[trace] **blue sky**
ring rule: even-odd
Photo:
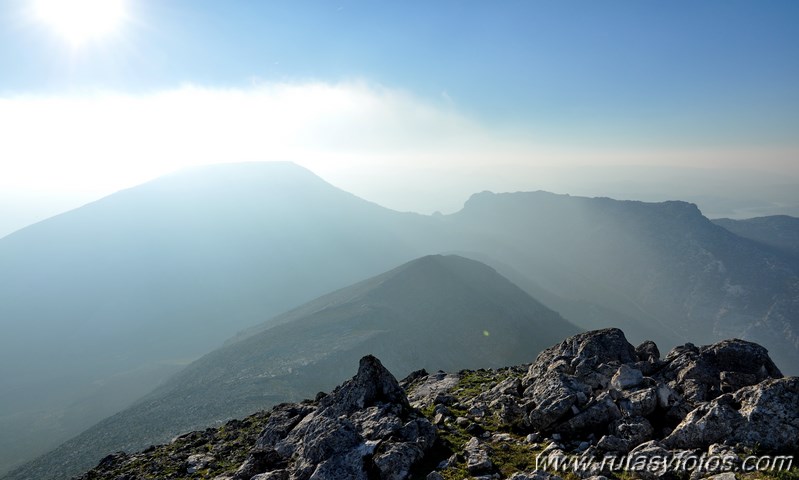
[[[117,39],[72,53],[50,35],[13,17],[20,1],[5,1],[0,42],[0,92],[60,92],[96,88],[143,92],[187,83],[225,87],[243,86],[252,81],[340,81],[359,77],[434,99],[444,92],[467,112],[490,121],[530,123],[556,136],[568,136],[575,123],[588,134],[630,135],[632,141],[655,141],[793,143],[799,121],[799,3],[792,1],[677,1],[351,2],[290,2],[179,0],[129,0],[131,20]]]
[[[452,145],[464,138],[483,138],[484,152],[513,151],[501,164],[520,164],[520,158],[552,159],[572,165],[641,164],[765,169],[771,172],[796,174],[799,126],[799,1],[620,1],[614,0],[361,2],[158,0],[126,0],[126,20],[111,34],[75,49],[30,16],[30,0],[4,0],[0,5],[0,98],[9,111],[36,112],[45,117],[60,106],[41,104],[77,98],[94,106],[72,102],[78,124],[83,125],[79,112],[97,107],[100,95],[124,95],[132,101],[196,87],[225,104],[224,92],[252,93],[262,88],[327,86],[359,98],[348,103],[389,104],[383,134],[389,139],[382,150],[395,150],[398,137],[413,143],[408,122],[419,122],[419,110],[457,125],[441,135],[450,138],[449,159],[460,154]],[[1,150],[0,173],[13,178],[13,163],[37,163],[31,154]],[[357,128],[377,121],[356,115],[361,107],[340,114]],[[332,157],[370,150],[351,142]],[[330,161],[319,169],[347,184]],[[304,162],[297,152],[281,149],[280,158]],[[130,178],[137,181],[160,170],[151,167]],[[314,117],[320,113],[301,105],[295,110]],[[261,159],[269,160],[277,154],[263,149]],[[101,180],[109,189],[125,182]],[[77,158],[82,152],[61,149]],[[455,167],[454,161],[432,161]],[[404,164],[416,162],[410,153]],[[23,103],[39,100],[34,108]],[[277,103],[293,111],[291,103]],[[398,126],[403,133],[388,132]]]

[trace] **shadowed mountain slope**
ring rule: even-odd
[[[579,330],[484,264],[456,256],[427,256],[365,281],[320,298],[265,323],[244,337],[199,359],[134,406],[102,422],[8,478],[64,478],[91,466],[110,451],[133,451],[154,443],[163,442],[181,432],[242,415],[282,402],[311,397],[320,390],[328,390],[347,377],[354,361],[367,354],[379,355],[387,366],[402,376],[418,368],[455,370],[485,366],[496,367],[529,361],[537,352],[566,335]]]
[[[179,172],[124,191],[37,224],[0,239],[0,410],[0,467],[53,447],[145,394],[179,366],[211,350],[238,331],[327,292],[381,272],[429,252],[418,244],[419,232],[426,230],[427,217],[391,211],[335,188],[303,168],[287,163],[257,163],[204,167]]]

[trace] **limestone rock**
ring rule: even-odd
[[[640,385],[643,381],[643,374],[639,369],[633,368],[627,365],[623,364],[619,368],[615,375],[611,378],[611,386],[618,390],[626,390]]]
[[[453,373],[416,371],[400,383],[372,355],[362,358],[356,375],[332,392],[298,404],[282,404],[264,413],[241,435],[246,422],[233,420],[217,431],[195,432],[177,437],[147,470],[135,470],[150,453],[110,455],[81,480],[107,478],[130,480],[175,470],[228,480],[318,480],[346,478],[356,480],[405,480],[412,477],[438,480],[466,471],[472,479],[495,480],[508,473],[507,454],[517,455],[512,449],[539,451],[550,458],[624,456],[630,463],[667,460],[703,453],[736,459],[742,448],[780,453],[799,451],[799,377],[783,378],[763,347],[735,338],[707,346],[684,345],[674,348],[662,359],[655,343],[645,342],[635,349],[618,329],[607,329],[576,335],[540,353],[532,364],[494,370],[486,369]],[[692,472],[662,471],[635,472],[645,479],[696,480],[725,471],[706,467]],[[598,480],[616,475],[610,466],[591,465],[575,473],[580,477]],[[556,480],[560,477],[541,471],[514,473],[512,479]],[[466,445],[451,452],[451,438],[463,438],[464,434],[472,436]],[[236,453],[236,468],[230,468],[229,456]]]
[[[466,464],[468,472],[472,475],[476,475],[484,473],[490,473],[493,468],[493,464],[490,459],[490,449],[479,441],[476,437],[472,437],[466,444],[464,447],[464,452],[466,456],[467,462]]]
[[[195,454],[189,456],[186,463],[186,470],[188,474],[193,474],[196,472],[205,468],[216,460],[213,456],[201,454]]]
[[[757,447],[761,449],[775,452],[796,451],[799,447],[799,376],[768,380],[759,384],[743,388],[732,394],[726,394],[692,411],[663,442],[673,448],[707,448],[710,444],[731,441],[749,447]]]
[[[433,445],[436,435],[435,427],[411,408],[405,394],[396,380],[375,357],[367,356],[362,359],[356,376],[320,400],[317,406],[282,406],[276,410],[258,441],[259,458],[254,451],[237,473],[236,479],[277,470],[286,471],[291,479],[314,480],[345,478],[366,480],[371,472],[376,472],[381,479],[398,480],[407,478],[413,465],[420,460]]]
[[[635,348],[636,355],[639,361],[651,362],[655,362],[660,360],[660,352],[657,346],[653,341],[649,340],[644,342]]]

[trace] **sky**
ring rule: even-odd
[[[337,186],[391,208],[427,213],[456,211],[473,192],[545,189],[565,193],[657,200],[675,197],[697,202],[705,212],[731,216],[799,212],[799,2],[763,0],[643,1],[634,0],[422,1],[393,2],[145,0],[0,0],[0,234],[179,168],[205,163],[288,160],[304,165]]]

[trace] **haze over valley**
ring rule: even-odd
[[[531,192],[474,194],[458,213],[432,216],[394,212],[335,188],[304,168],[288,163],[245,163],[193,168],[135,187],[22,230],[0,240],[2,318],[7,319],[3,346],[4,430],[41,448],[53,447],[161,385],[152,400],[138,401],[139,421],[117,416],[103,434],[91,430],[78,442],[61,447],[66,459],[94,453],[78,465],[88,469],[103,447],[116,432],[126,432],[115,448],[140,448],[189,428],[250,412],[258,406],[309,396],[346,378],[346,371],[325,370],[348,362],[333,359],[347,351],[350,363],[365,353],[378,353],[399,373],[419,367],[448,370],[523,362],[526,355],[578,330],[621,325],[633,341],[652,339],[665,346],[738,337],[763,343],[786,372],[799,360],[794,312],[798,281],[793,255],[733,233],[706,219],[695,205],[683,202],[647,203]],[[457,263],[451,280],[418,267],[407,287],[388,287],[380,277],[373,281],[391,301],[366,300],[357,286],[278,317],[259,328],[254,325],[306,301],[414,259],[438,252],[470,256],[506,276],[479,280]],[[191,371],[222,388],[219,394],[204,386],[196,408],[179,389],[192,388]],[[180,365],[215,348],[233,336],[224,349],[164,381]],[[528,297],[531,307],[513,306],[511,297],[529,295],[562,314],[565,319]],[[453,282],[473,282],[463,294],[436,290]],[[488,295],[496,311],[470,304],[477,293]],[[500,326],[528,308],[530,323]],[[26,446],[9,438],[5,451],[24,456]],[[284,347],[262,361],[256,356],[270,351],[258,337]],[[382,344],[376,333],[409,327]],[[48,411],[57,414],[36,430],[29,426]],[[491,293],[504,282],[516,293]],[[240,382],[243,396],[236,397],[229,381]],[[147,426],[145,417],[157,422],[160,431]],[[299,374],[311,362],[314,374]],[[547,340],[540,328],[554,328]],[[282,379],[264,385],[262,377]],[[355,325],[368,319],[369,330]],[[424,331],[438,323],[442,331]],[[473,356],[485,348],[485,357]]]

